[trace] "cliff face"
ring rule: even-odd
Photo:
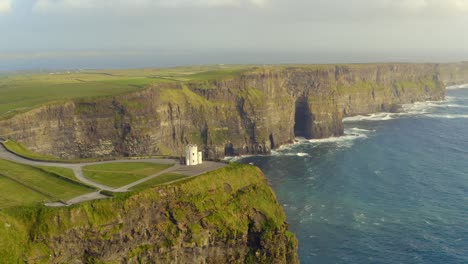
[[[14,208],[0,213],[0,255],[6,263],[18,263],[24,261],[28,263],[276,263],[298,263],[296,238],[292,233],[288,232],[284,213],[261,171],[253,166],[231,165],[225,168],[182,183],[158,187],[122,197],[76,205],[70,208]]]
[[[448,85],[452,85],[463,84],[468,83],[468,62],[463,62],[461,63],[442,64],[439,67],[441,78],[447,86]]]
[[[430,100],[442,100],[445,93],[442,77],[448,82],[468,80],[468,71],[453,75],[448,74],[454,66],[443,66],[432,64],[371,64],[365,65],[324,65],[289,67],[284,66],[256,68],[230,78],[210,81],[158,84],[141,91],[115,97],[72,101],[62,104],[44,106],[0,122],[0,135],[16,140],[37,152],[65,158],[78,158],[112,156],[157,155],[181,155],[186,143],[195,143],[203,147],[206,155],[211,158],[221,158],[227,155],[268,153],[271,149],[292,141],[295,137],[318,138],[341,135],[343,131],[342,117],[346,116],[396,110],[399,104]]]

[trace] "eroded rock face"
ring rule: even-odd
[[[445,95],[443,80],[448,83],[468,81],[468,64],[452,65],[419,64],[380,64],[376,65],[326,65],[291,67],[266,67],[254,69],[229,79],[187,83],[160,84],[129,94],[92,100],[76,100],[60,105],[43,106],[28,112],[0,122],[0,135],[19,141],[34,151],[64,158],[80,158],[113,156],[162,155],[180,156],[187,142],[200,145],[208,158],[221,158],[227,155],[252,154],[268,154],[272,149],[293,141],[296,136],[319,138],[343,135],[342,119],[346,116],[384,111],[395,111],[400,104],[429,100],[442,100]]]

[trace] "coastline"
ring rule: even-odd
[[[429,110],[439,107],[443,107],[447,104],[453,107],[457,107],[459,106],[449,104],[452,99],[446,96],[445,100],[435,101],[430,101],[416,102],[409,104],[403,104],[399,106],[399,112],[378,112],[365,115],[356,115],[343,118],[343,122],[345,125],[344,134],[341,136],[318,139],[307,139],[300,137],[295,138],[294,143],[284,144],[277,148],[272,150],[269,155],[274,156],[279,156],[286,155],[282,152],[289,150],[295,146],[302,144],[340,143],[344,146],[349,146],[352,141],[366,138],[376,130],[368,130],[352,126],[353,123],[360,122],[374,122],[393,120],[401,117],[423,115],[427,117],[441,117],[429,114]],[[237,162],[243,159],[258,156],[266,156],[264,155],[241,155],[237,156],[226,156],[223,160]],[[456,85],[446,86],[446,90],[463,89],[468,89],[468,82]],[[297,156],[302,157],[310,155],[302,152],[296,153],[289,153],[285,156]],[[457,118],[457,116],[446,116],[446,118]],[[468,118],[468,116],[458,116],[462,118]]]

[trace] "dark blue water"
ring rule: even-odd
[[[247,157],[240,161],[247,163],[252,162],[263,170],[285,209],[291,229],[298,236],[300,260],[304,263],[468,263],[468,89],[449,90],[446,102],[422,103],[406,108],[407,115],[381,114],[368,117],[355,117],[346,122],[346,136],[342,138],[310,141],[303,140],[298,144],[283,148],[267,157]]]

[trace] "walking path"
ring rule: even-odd
[[[74,204],[86,201],[107,198],[109,197],[101,194],[100,193],[101,190],[116,192],[128,192],[133,187],[164,174],[171,172],[185,175],[189,177],[193,177],[211,171],[224,167],[225,163],[206,161],[202,164],[194,166],[186,166],[180,165],[178,160],[172,159],[149,159],[127,160],[118,160],[98,162],[81,163],[77,164],[73,163],[65,163],[41,161],[35,161],[23,158],[7,150],[3,145],[4,141],[0,140],[0,159],[9,160],[18,163],[35,166],[46,166],[66,168],[71,169],[74,173],[76,178],[81,182],[87,185],[98,189],[99,191],[76,197],[64,203],[61,202],[47,203],[46,206],[62,206]],[[123,162],[145,162],[163,164],[172,164],[173,166],[156,174],[147,177],[121,187],[115,188],[98,183],[86,178],[83,173],[83,167],[90,165],[113,163],[121,163]]]

